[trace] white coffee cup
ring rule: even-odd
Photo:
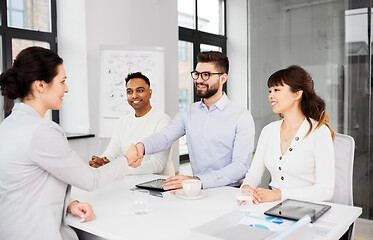
[[[182,180],[182,185],[185,195],[191,197],[198,196],[201,191],[201,189],[202,185],[200,180],[196,179],[188,179],[183,181]]]

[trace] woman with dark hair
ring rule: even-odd
[[[70,200],[69,195],[71,185],[87,190],[93,190],[125,174],[128,166],[137,161],[137,152],[133,144],[124,157],[115,160],[99,169],[92,168],[80,159],[77,154],[70,149],[65,134],[59,125],[43,118],[48,109],[59,110],[62,106],[62,99],[68,91],[65,81],[66,77],[61,58],[50,50],[39,47],[31,47],[21,51],[14,61],[13,67],[0,74],[0,86],[2,95],[12,99],[19,99],[21,103],[16,103],[11,113],[0,125],[0,239],[77,239],[76,233],[63,222],[65,214],[69,213],[81,218],[81,222],[93,220],[95,216],[89,204]]]
[[[331,199],[333,194],[335,177],[334,172],[334,153],[333,142],[334,134],[329,125],[329,118],[325,110],[325,102],[315,93],[313,81],[309,74],[302,68],[298,66],[291,66],[276,72],[269,77],[267,84],[269,88],[269,98],[273,111],[280,115],[281,120],[273,122],[264,127],[259,138],[254,158],[241,187],[253,190],[253,203],[268,202],[290,198],[309,201],[326,201]],[[256,188],[260,183],[265,167],[269,170],[271,176],[270,189]]]

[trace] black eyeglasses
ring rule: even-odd
[[[225,73],[218,73],[202,72],[192,71],[191,74],[191,78],[192,76],[193,80],[197,80],[201,75],[202,80],[207,81],[210,77],[212,75],[221,75]]]

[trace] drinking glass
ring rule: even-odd
[[[149,192],[148,190],[144,190],[140,189],[142,190],[136,190],[132,192],[133,194],[133,206],[134,214],[140,215],[142,214],[146,214],[149,210]]]
[[[240,211],[244,211],[246,213],[251,213],[251,209],[253,204],[253,191],[249,189],[245,189],[239,188],[238,190],[237,188],[236,201],[237,199],[238,208]]]

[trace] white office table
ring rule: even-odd
[[[196,200],[185,200],[170,194],[163,198],[154,196],[150,196],[150,212],[143,215],[137,215],[133,214],[132,197],[132,192],[130,190],[135,184],[153,179],[160,178],[156,175],[140,175],[136,176],[127,176],[120,180],[112,183],[93,192],[88,192],[75,188],[72,189],[72,198],[81,201],[87,201],[92,205],[97,218],[93,221],[84,223],[78,223],[79,219],[69,214],[66,219],[67,224],[81,230],[106,239],[123,239],[127,240],[140,239],[155,239],[169,240],[180,239],[191,239],[192,229],[233,211],[237,209],[235,194],[236,189],[232,187],[222,187],[204,190],[206,194],[204,198]],[[315,239],[338,239],[347,231],[349,227],[358,217],[362,212],[361,208],[353,207],[330,203],[326,203],[333,207],[314,223],[330,229],[325,236],[316,235]],[[253,214],[263,212],[277,203],[261,203],[263,204],[254,205],[252,209]]]

